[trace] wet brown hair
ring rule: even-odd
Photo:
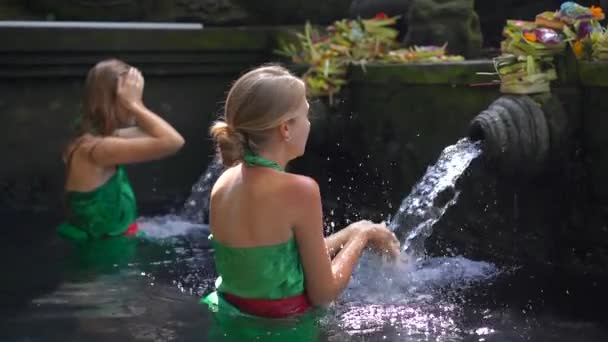
[[[115,59],[107,59],[96,64],[88,73],[85,81],[81,116],[76,128],[76,134],[77,136],[87,133],[104,136],[112,135],[119,125],[117,102],[117,84],[120,76],[128,72],[131,66],[122,61]]]

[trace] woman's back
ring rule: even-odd
[[[135,220],[137,215],[136,200],[128,178],[123,167],[101,167],[93,162],[91,152],[99,141],[92,137],[84,136],[76,139],[74,143],[69,146],[65,158],[67,171],[65,187],[65,203],[67,210],[67,220],[59,226],[58,233],[62,236],[72,240],[81,240],[122,235]]]
[[[295,202],[294,193],[290,190],[290,186],[296,176],[268,168],[254,167],[248,167],[241,164],[227,170],[218,180],[212,190],[210,205],[210,226],[215,239],[226,245],[234,247],[249,247],[270,246],[286,242],[294,237],[292,229],[294,213],[297,209]]]
[[[304,272],[297,244],[292,231],[293,197],[288,190],[290,182],[299,176],[285,174],[279,170],[244,166],[241,164],[227,170],[217,181],[211,193],[210,215],[211,237],[215,252],[215,264],[219,276],[216,282],[216,289],[232,303],[247,311],[247,307],[253,305],[248,310],[263,316],[283,315],[288,312],[296,313],[304,311],[310,306],[304,295],[305,289]],[[206,302],[214,306],[222,306],[220,297],[212,295],[206,298]],[[268,306],[260,306],[260,302],[249,302],[250,299],[280,301]],[[276,309],[277,304],[281,310]]]

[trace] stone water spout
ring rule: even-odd
[[[506,95],[499,98],[472,120],[469,127],[469,137],[473,140],[482,141],[483,157],[491,162],[498,172],[504,175],[530,176],[536,174],[543,169],[547,161],[559,151],[567,137],[568,118],[565,111],[557,97],[549,94],[532,96],[522,95]]]

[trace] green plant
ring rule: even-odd
[[[440,47],[413,47],[409,49],[401,49],[396,39],[398,31],[392,27],[399,17],[388,18],[385,14],[381,13],[370,19],[358,19],[352,20],[344,19],[336,21],[322,32],[314,28],[307,22],[302,33],[297,33],[297,42],[279,42],[279,49],[275,52],[291,59],[293,63],[307,65],[309,69],[304,73],[303,77],[312,96],[328,96],[331,104],[333,101],[333,96],[340,91],[347,82],[346,77],[350,65],[359,65],[365,70],[365,64],[371,61],[390,63],[406,63],[420,61],[440,62],[446,60],[463,60],[461,56],[445,56],[445,45]]]

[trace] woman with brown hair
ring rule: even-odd
[[[134,234],[138,229],[134,223],[137,211],[135,197],[124,169],[122,165],[155,160],[174,154],[184,145],[184,139],[174,128],[143,104],[144,79],[139,70],[119,60],[109,59],[100,62],[89,71],[86,80],[83,101],[83,111],[78,123],[75,137],[69,144],[64,153],[64,160],[66,166],[65,196],[67,211],[67,221],[59,226],[59,235],[76,240],[83,240]]]

